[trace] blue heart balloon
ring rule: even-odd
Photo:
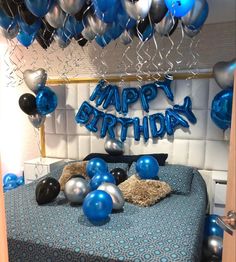
[[[42,87],[37,94],[36,98],[36,102],[37,110],[41,115],[46,115],[53,112],[56,109],[58,101],[56,94],[49,88],[47,87]]]
[[[181,17],[185,15],[192,9],[195,2],[195,0],[165,0],[166,5],[170,12],[176,17]]]
[[[33,43],[36,37],[36,33],[29,34],[26,32],[22,30],[19,30],[19,31],[16,38],[17,38],[17,39],[23,46],[28,47]]]
[[[1,8],[0,10],[0,26],[4,28],[5,30],[9,30],[15,27],[17,23],[17,19],[16,17],[14,18],[9,17]]]
[[[46,15],[51,7],[55,1],[55,0],[26,0],[24,1],[29,11],[33,14],[38,17],[42,17]]]

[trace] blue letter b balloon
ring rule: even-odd
[[[136,164],[136,170],[138,174],[141,179],[158,179],[158,177],[159,165],[157,161],[154,157],[150,156],[146,155],[148,156],[143,156],[139,158]]]

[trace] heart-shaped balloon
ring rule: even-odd
[[[125,10],[129,16],[136,20],[144,19],[148,14],[152,3],[152,0],[141,0],[135,1],[125,0],[121,0],[122,5]]]
[[[59,28],[63,27],[66,18],[66,14],[60,7],[56,2],[50,9],[49,11],[45,16],[46,21],[54,28]]]
[[[39,182],[36,187],[35,193],[36,197],[36,200],[39,205],[45,204],[51,202],[57,197],[60,192],[60,186],[59,182],[55,179],[51,177],[47,177]]]
[[[80,11],[84,5],[85,4],[85,0],[58,0],[58,2],[62,10],[69,14],[74,15]]]
[[[29,115],[28,117],[30,122],[35,128],[39,128],[44,124],[46,117],[41,115],[37,113],[33,115]]]
[[[213,67],[213,71],[214,77],[217,83],[222,89],[226,89],[231,88],[233,87],[234,79],[234,72],[236,69],[236,58],[232,60],[227,62],[219,62]]]
[[[28,70],[24,71],[23,76],[24,80],[26,84],[30,90],[37,94],[40,88],[41,88],[44,86],[45,86],[47,79],[47,74],[45,70],[41,68],[40,68],[36,70]]]

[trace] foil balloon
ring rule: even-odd
[[[57,3],[56,3],[52,5],[52,6],[48,12],[45,16],[46,21],[54,28],[59,28],[63,27],[65,21],[66,15],[66,14],[60,7]]]
[[[50,113],[54,112],[57,106],[58,100],[57,101],[57,96],[50,88],[46,87],[43,88],[43,89],[39,91],[36,97],[36,99],[37,111],[42,115],[46,115]]]
[[[206,260],[207,261],[221,261],[222,257],[223,245],[223,239],[222,237],[214,236],[210,236],[206,239],[204,240],[203,247],[203,251],[204,257]]]
[[[108,172],[104,173],[98,173],[92,177],[91,182],[90,180],[90,185],[92,190],[96,190],[100,185],[106,182],[109,183],[116,184],[115,178]]]
[[[133,40],[133,34],[129,31],[126,30],[121,34],[120,39],[121,43],[125,45],[126,45],[130,44]]]
[[[90,27],[95,34],[101,36],[105,33],[108,28],[108,25],[102,21],[97,17],[93,14],[90,14],[86,17],[87,21],[87,22]]]
[[[16,180],[18,186],[24,185],[25,181],[24,182],[24,178],[25,177],[21,176],[17,178],[17,182]]]
[[[3,36],[7,39],[11,40],[13,39],[17,36],[19,28],[17,27],[19,26],[16,26],[8,30],[4,29],[5,28],[0,28],[0,31]]]
[[[73,177],[75,178],[72,178],[65,184],[64,193],[66,197],[71,203],[78,204],[82,204],[84,200],[84,199],[91,190],[89,183],[84,179],[77,177]]]
[[[37,113],[33,115],[29,115],[28,118],[30,122],[33,126],[33,127],[38,128],[42,127],[45,121],[46,117],[41,115]]]
[[[168,12],[163,19],[159,23],[155,25],[155,29],[158,35],[159,34],[161,36],[170,36],[175,30],[177,26],[178,22],[178,20],[174,17],[173,16],[170,12]]]
[[[120,117],[116,119],[118,120],[117,121],[120,125],[121,123],[121,130],[120,139],[123,143],[126,140],[127,136],[128,127],[132,125],[133,123],[133,119],[131,118],[127,118]]]
[[[90,26],[86,26],[83,30],[82,33],[81,33],[84,38],[90,42],[93,41],[96,36],[96,35],[93,31]]]
[[[108,154],[113,155],[122,155],[124,152],[124,144],[120,141],[116,139],[110,139],[110,138],[106,140],[105,145],[105,150]]]
[[[63,11],[71,15],[75,15],[77,13],[81,10],[85,3],[85,0],[58,0],[58,3]]]
[[[233,93],[232,89],[228,89],[230,90],[224,90],[217,94],[214,98],[212,102],[211,114],[211,118],[216,125],[220,128],[224,130],[225,130],[231,126],[232,108],[233,97]]]
[[[24,0],[25,4],[30,12],[36,16],[38,17],[42,17],[46,15],[48,12],[51,6],[54,2],[54,0],[43,0],[45,1],[37,0]]]
[[[143,134],[144,139],[146,142],[149,138],[149,134],[148,117],[146,116],[144,116],[142,122],[142,124],[140,124],[140,119],[137,117],[136,116],[133,120],[134,132],[134,138],[136,141],[140,141],[141,134]]]
[[[109,137],[114,139],[115,137],[115,135],[114,128],[117,123],[117,117],[111,114],[104,114],[104,118],[102,124],[100,135],[101,138],[104,138],[107,134],[108,132]]]
[[[104,183],[98,187],[98,190],[100,190],[104,191],[110,195],[112,199],[112,203],[113,205],[112,209],[115,210],[122,210],[124,206],[125,202],[124,197],[120,189],[115,185],[111,183],[106,183],[108,182]]]
[[[152,4],[151,5],[149,15],[150,13],[150,18],[153,23],[158,23],[163,19],[166,14],[168,10],[167,6],[166,5],[164,0],[152,0]]]
[[[213,70],[214,77],[217,83],[222,89],[226,89],[231,88],[233,87],[234,79],[234,73],[236,69],[236,57],[235,59],[225,62],[223,61],[218,63],[214,65]]]
[[[15,182],[16,182],[18,177],[17,176],[17,175],[12,173],[8,173],[4,175],[3,180],[3,185],[5,186],[9,183],[14,181]]]
[[[200,29],[194,29],[196,30],[188,28],[187,26],[183,25],[183,29],[185,34],[189,37],[192,38],[196,36],[200,31]]]
[[[165,0],[166,5],[169,10],[174,16],[179,18],[184,16],[193,8],[195,0]]]
[[[23,94],[19,99],[19,105],[22,111],[27,114],[30,115],[35,115],[37,113],[36,100],[35,96],[29,93],[25,93],[27,94]]]
[[[129,105],[137,101],[139,97],[139,91],[135,88],[125,88],[124,90],[123,88],[122,95],[122,112],[123,114],[127,114],[128,113],[128,109]]]
[[[157,88],[155,84],[146,84],[141,87],[141,90],[140,95],[142,107],[144,111],[149,112],[149,102],[157,97],[158,91],[157,93]]]
[[[47,79],[47,75],[46,71],[42,68],[40,68],[36,70],[28,70],[24,71],[23,76],[25,82],[28,88],[36,94],[38,93],[39,89],[45,86]]]
[[[146,156],[142,156],[137,160],[136,165],[136,171],[140,178],[143,179],[158,179],[159,166],[158,162],[153,156],[145,155]]]
[[[135,1],[125,0],[121,0],[122,5],[124,9],[130,17],[136,20],[144,19],[148,15],[152,2],[152,0],[141,0]]]
[[[20,43],[25,47],[27,48],[33,43],[36,38],[36,33],[34,33],[30,34],[22,30],[18,30],[20,31],[18,32],[17,37],[16,37],[19,42]]]
[[[165,119],[164,115],[160,113],[157,113],[150,116],[149,115],[150,127],[153,139],[154,138],[158,138],[158,137],[162,138],[165,135],[166,131],[165,124]],[[157,122],[159,122],[159,130],[157,127]]]
[[[1,9],[0,10],[0,26],[6,30],[7,30],[16,26],[17,22],[17,19],[15,18],[13,18],[9,16]]]
[[[112,39],[108,36],[107,35],[99,36],[98,34],[95,38],[96,43],[102,48],[103,48],[109,44]]]
[[[92,159],[87,163],[86,167],[86,171],[87,175],[91,178],[98,173],[104,173],[108,172],[108,168],[106,163],[103,159],[99,158],[94,158]]]
[[[54,39],[56,43],[57,41],[58,46],[63,49],[67,47],[68,47],[71,42],[71,41],[68,37],[66,41],[62,39],[56,34],[55,33]]]

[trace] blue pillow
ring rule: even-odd
[[[116,168],[120,168],[127,172],[128,170],[128,163],[107,163],[109,172],[110,172],[114,169]]]

